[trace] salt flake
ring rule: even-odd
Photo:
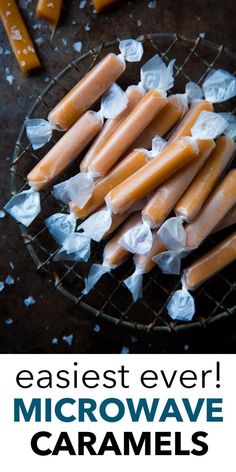
[[[153,1],[149,1],[148,6],[149,9],[155,9],[157,7],[157,3],[156,0],[151,0]]]
[[[14,322],[12,318],[9,318],[5,320],[5,324],[8,325],[14,324],[12,323]]]
[[[76,42],[73,44],[73,49],[78,52],[80,52],[82,48],[82,42],[80,41]]]
[[[4,218],[6,215],[5,211],[1,210],[0,211],[0,218]]]
[[[4,282],[0,281],[0,292],[4,290],[5,285]]]
[[[62,338],[65,343],[66,343],[70,346],[72,345],[74,336],[72,333],[71,335],[67,336],[63,336],[63,338]]]
[[[15,281],[14,282],[14,278],[9,275],[8,275],[5,280],[5,284],[10,285],[14,285]]]
[[[125,346],[123,346],[121,352],[121,354],[128,354],[129,352],[129,348]]]
[[[28,307],[35,304],[36,303],[35,299],[31,296],[30,296],[24,299],[24,304],[27,308]]]
[[[58,338],[53,338],[51,342],[53,345],[57,345],[58,343]]]
[[[93,331],[98,333],[98,331],[99,333],[101,329],[100,325],[96,324],[94,327]]]
[[[86,4],[86,0],[81,0],[79,6],[80,9],[83,9],[84,8]]]

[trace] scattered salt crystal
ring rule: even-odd
[[[14,322],[12,318],[9,318],[5,320],[5,324],[8,325],[14,324],[12,323]]]
[[[129,352],[129,348],[125,346],[123,346],[121,352],[121,354],[128,354]]]
[[[5,211],[1,210],[0,211],[0,218],[4,218],[6,216]]]
[[[40,29],[44,26],[40,23],[36,23],[32,25],[32,27],[35,31],[35,29]]]
[[[31,296],[30,296],[24,299],[24,304],[27,308],[28,307],[35,304],[36,303],[35,299]]]
[[[50,81],[50,78],[46,76],[46,77],[43,78],[43,81],[46,83]]]
[[[40,46],[44,43],[44,39],[40,36],[40,37],[34,39],[36,40],[34,40],[37,45]]]
[[[0,55],[3,54],[4,50],[0,45]]]
[[[19,29],[13,26],[13,27],[10,28],[11,32],[10,34],[12,39],[14,40],[18,40],[18,41],[22,40],[22,36]]]
[[[202,39],[204,39],[206,35],[204,32],[200,32],[199,35]]]
[[[68,43],[67,39],[65,38],[61,38],[61,40],[64,46],[66,46]]]
[[[5,284],[10,285],[14,285],[14,282],[15,284],[14,278],[13,278],[9,275],[8,275],[5,280]]]
[[[139,19],[137,21],[137,26],[140,26],[138,27],[142,26],[142,21],[143,20]]]
[[[99,333],[101,329],[100,325],[96,324],[94,327],[94,330],[93,331],[98,333],[98,331]]]
[[[0,281],[0,292],[4,290],[5,285],[4,282]]]
[[[83,9],[84,8],[86,4],[86,0],[81,0],[79,6],[80,9]]]
[[[11,53],[11,51],[7,49],[4,51],[4,55],[10,55]]]
[[[58,338],[53,338],[51,342],[53,345],[57,345],[58,343]]]
[[[189,346],[190,345],[186,344],[184,346],[184,351],[188,351],[189,350]]]
[[[133,18],[133,14],[130,13],[129,16],[131,18]]]
[[[157,6],[157,4],[156,0],[151,0],[150,2],[149,0],[148,7],[150,9],[155,9]]]
[[[9,84],[12,85],[14,80],[15,80],[15,77],[13,75],[9,74],[7,75],[6,76],[6,82],[7,80]]]
[[[85,31],[90,31],[91,28],[90,23],[86,23],[86,24],[84,28]]]
[[[77,25],[77,24],[76,20],[72,20],[71,24],[73,25]]]
[[[9,265],[12,270],[15,268],[14,264],[11,260],[9,264]]]
[[[72,333],[71,335],[67,336],[63,336],[63,338],[62,338],[65,343],[66,343],[70,346],[72,345],[74,336]]]
[[[138,338],[134,336],[131,336],[131,342],[134,343],[138,342]]]
[[[77,41],[77,42],[73,44],[73,49],[78,52],[80,52],[82,48],[82,43],[81,41]]]
[[[47,7],[50,8],[54,8],[55,6],[53,2],[49,2],[48,4],[47,2]]]

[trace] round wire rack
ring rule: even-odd
[[[117,326],[125,326],[148,332],[152,331],[169,332],[203,326],[230,315],[236,312],[236,291],[235,274],[231,265],[197,290],[195,294],[196,313],[191,323],[177,322],[170,319],[166,310],[166,306],[173,292],[180,287],[179,277],[161,274],[157,268],[144,276],[143,298],[134,304],[130,294],[121,282],[134,271],[132,258],[119,268],[104,276],[87,296],[83,296],[84,279],[87,275],[92,263],[102,261],[103,244],[93,244],[90,260],[86,263],[53,262],[53,258],[58,248],[45,227],[44,220],[53,213],[66,211],[66,207],[54,199],[50,189],[41,192],[41,215],[27,228],[20,225],[22,237],[37,270],[44,271],[54,279],[56,289],[72,301],[87,310],[96,317],[101,317],[112,322]],[[236,67],[236,54],[221,45],[214,44],[201,37],[190,38],[172,33],[158,33],[139,36],[144,45],[144,55],[141,65],[156,53],[160,54],[165,62],[175,58],[175,86],[172,93],[184,91],[186,82],[192,80],[200,84],[212,68],[224,68],[234,74]],[[117,40],[99,46],[78,57],[53,78],[36,100],[26,118],[35,117],[47,118],[49,112],[56,104],[94,64],[111,51],[118,51]],[[11,172],[11,193],[14,194],[27,186],[27,174],[59,138],[60,134],[55,133],[50,144],[36,152],[32,150],[26,137],[23,123],[16,143]],[[118,82],[123,87],[138,83],[140,64],[127,64],[126,72]],[[200,248],[187,258],[187,263],[204,253],[229,233],[225,230],[211,238]],[[232,100],[216,107],[216,111],[235,111],[235,101]],[[67,179],[79,171],[78,161],[61,177],[61,181]]]

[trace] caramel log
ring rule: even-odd
[[[94,10],[95,8],[96,13],[98,13],[104,9],[113,5],[114,4],[119,2],[121,0],[93,0]]]
[[[152,232],[153,236],[153,241],[151,250],[147,254],[143,255],[135,255],[134,258],[135,263],[138,267],[142,268],[145,273],[149,272],[154,268],[156,264],[155,263],[152,259],[157,255],[167,250],[166,249],[166,248],[158,237],[155,230],[155,231]]]
[[[134,109],[121,124],[116,131],[104,145],[97,154],[91,164],[90,170],[94,171],[101,175],[105,175],[121,156],[129,147],[137,137],[145,128],[165,105],[166,99],[157,92],[153,90],[151,90],[142,98]]]
[[[168,146],[163,152],[159,154],[157,158],[150,161],[108,193],[106,200],[108,205],[114,213],[123,213],[133,204],[144,197],[199,154],[198,147],[194,141],[190,138],[181,138],[181,139]]]
[[[198,159],[191,162],[161,185],[150,199],[148,203],[144,208],[142,212],[143,217],[149,224],[151,228],[159,227],[165,220],[176,204],[183,193],[187,188],[205,162],[215,146],[214,140],[198,140],[199,154]]]
[[[204,282],[209,279],[228,265],[236,259],[236,231],[232,234],[210,251],[196,261],[189,267],[183,272],[183,280],[184,284],[188,290],[194,290],[200,286]]]
[[[201,210],[193,221],[188,223],[185,227],[186,235],[186,248],[197,248],[203,241],[213,230],[222,219],[236,203],[236,169],[229,171],[229,172],[220,184],[216,188],[205,203]]]
[[[49,114],[48,118],[53,127],[63,131],[68,130],[73,124],[84,112],[90,108],[93,104],[112,84],[123,72],[125,68],[125,65],[115,54],[111,53],[106,56],[85,75],[72,89],[56,106]]]
[[[77,217],[78,218],[85,218],[98,208],[104,203],[104,199],[108,192],[132,174],[138,169],[148,162],[148,157],[142,150],[138,150],[138,149],[133,151],[116,165],[106,176],[96,181],[93,193],[90,199],[85,206],[81,209],[77,207],[75,203],[71,203],[71,208]]]
[[[96,153],[106,142],[111,136],[123,121],[135,107],[142,98],[144,94],[143,90],[139,87],[135,86],[129,86],[126,91],[126,95],[128,99],[128,104],[125,110],[118,115],[115,119],[111,119],[107,120],[101,131],[82,160],[80,164],[80,168],[81,172],[87,172],[88,168],[91,164],[96,155]]]
[[[36,53],[31,39],[23,20],[15,0],[0,0],[0,15],[7,34],[12,48],[19,65],[23,73],[27,73],[34,69],[42,67],[41,66],[39,59]]]
[[[43,189],[54,181],[76,158],[85,147],[100,130],[102,126],[102,122],[96,113],[91,111],[88,111],[75,123],[69,131],[62,136],[62,137],[39,162],[27,176],[29,182],[35,189]]]
[[[179,96],[180,95],[174,95],[167,98],[165,106],[145,129],[141,135],[136,139],[131,148],[137,148],[142,147],[146,149],[150,149],[152,144],[152,139],[157,135],[163,137],[168,132],[169,132],[185,113],[186,109],[186,106]]]
[[[177,216],[181,216],[187,221],[191,221],[198,213],[226,167],[234,154],[235,148],[235,142],[229,137],[219,137],[216,141],[216,146],[211,155],[197,176],[187,190],[182,196],[175,207],[175,212]]]
[[[235,224],[236,222],[236,205],[234,205],[234,206],[220,222],[214,230],[214,232],[217,232]]]
[[[114,236],[106,245],[104,249],[103,260],[103,264],[110,266],[113,268],[117,267],[123,263],[128,258],[130,254],[127,250],[120,246],[119,242],[124,233],[141,222],[141,218],[140,213],[135,213],[124,223],[120,229]]]
[[[172,143],[177,140],[181,137],[186,136],[190,136],[191,134],[191,129],[194,124],[200,113],[204,110],[212,112],[213,110],[213,105],[209,102],[204,100],[202,101],[197,101],[193,102],[189,110],[179,124],[171,136],[168,141],[169,144]]]
[[[38,3],[36,9],[36,14],[37,16],[46,20],[53,24],[53,25],[57,25],[61,13],[62,3],[63,0],[38,0]]]

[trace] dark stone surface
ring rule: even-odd
[[[9,185],[11,158],[18,132],[27,111],[40,91],[45,85],[45,77],[52,77],[77,55],[72,46],[75,41],[80,40],[83,44],[83,51],[102,42],[120,37],[134,37],[141,33],[164,31],[180,32],[193,37],[203,31],[208,39],[235,49],[235,3],[231,0],[207,0],[183,1],[159,0],[155,9],[148,8],[148,0],[139,0],[126,2],[100,15],[95,15],[88,1],[84,9],[79,8],[80,0],[67,1],[62,15],[61,24],[50,44],[50,31],[47,25],[36,18],[34,13],[36,1],[21,1],[23,15],[34,38],[43,37],[43,44],[38,48],[40,57],[45,67],[43,71],[29,78],[22,76],[12,54],[0,56],[0,124],[1,130],[0,167],[0,204],[2,208],[9,195]],[[1,220],[0,240],[1,244],[1,263],[0,272],[2,281],[9,273],[15,280],[14,286],[6,286],[4,291],[0,293],[0,352],[15,353],[77,352],[84,353],[119,353],[125,345],[132,353],[161,352],[165,353],[178,352],[235,352],[236,328],[235,316],[214,324],[208,329],[189,331],[176,335],[142,335],[95,320],[86,312],[72,304],[54,289],[52,281],[35,271],[32,261],[26,251],[16,223],[7,217]],[[10,48],[3,29],[0,24],[0,45],[5,50]],[[36,304],[28,308],[24,306],[23,299],[30,295],[34,297]],[[70,348],[61,337],[74,334],[73,344]],[[14,75],[14,80],[11,86],[6,80],[6,74]],[[51,345],[52,338],[59,338],[58,346]],[[102,329],[97,334],[94,330],[95,323]],[[14,321],[11,325],[6,325],[5,320],[10,318]],[[10,261],[14,263],[14,270],[9,267]],[[89,25],[90,29],[85,29],[85,25]],[[130,337],[135,335],[137,340]]]

